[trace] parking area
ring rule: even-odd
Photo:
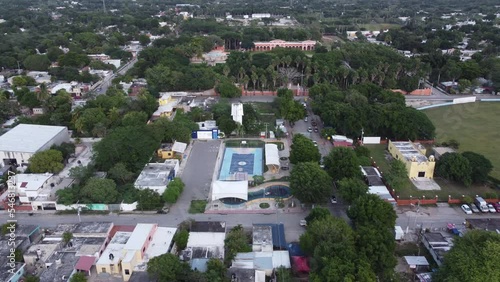
[[[180,200],[182,202],[187,201],[189,206],[189,202],[194,199],[207,199],[209,193],[211,181],[214,174],[214,170],[217,166],[219,162],[217,160],[219,151],[221,144],[221,140],[215,140],[201,141],[195,140],[192,145],[192,148],[186,165],[181,176],[181,178],[185,184],[185,189]]]

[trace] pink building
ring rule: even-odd
[[[305,51],[310,50],[314,50],[315,46],[317,43],[316,41],[306,40],[308,41],[295,42],[291,42],[280,40],[271,40],[273,41],[265,42],[255,42],[254,45],[255,46],[253,50],[256,51],[268,51],[278,47],[299,49]]]

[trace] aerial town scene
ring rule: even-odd
[[[500,282],[500,69],[500,2],[496,0],[400,0],[217,0],[0,0],[0,282],[407,282]]]

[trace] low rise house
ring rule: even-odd
[[[56,183],[56,179],[52,176],[54,174],[46,173],[44,174],[18,174],[15,176],[16,180],[16,194],[19,198],[20,204],[31,204],[34,211],[35,210],[43,210],[47,207],[55,207],[55,201],[50,199],[54,196],[52,190]]]
[[[377,168],[369,166],[360,167],[365,179],[365,183],[368,185],[369,189],[368,193],[378,195],[382,199],[394,205],[398,204],[397,203],[390,193],[388,189],[384,183],[381,175]]]
[[[161,146],[157,151],[158,156],[162,158],[163,159],[169,159],[173,158],[177,155],[180,154],[182,155],[186,149],[187,145],[186,143],[176,141],[174,144],[169,143],[165,143],[161,144]]]
[[[276,268],[284,267],[285,268],[291,268],[290,257],[288,250],[275,250],[273,236],[273,225],[254,225],[252,234],[253,240],[252,248],[253,252],[245,253],[237,253],[235,258],[234,258],[230,269],[233,271],[237,269],[248,269],[250,270],[264,272],[266,276],[271,276]]]
[[[120,275],[124,281],[128,281],[134,271],[146,271],[147,263],[151,258],[170,252],[172,248],[172,243],[173,237],[177,228],[172,228],[160,227],[156,224],[137,224],[132,232],[124,231],[119,231],[114,234],[113,238],[102,255],[96,263],[97,274],[105,273],[113,275],[114,274]]]
[[[427,232],[429,233],[424,233],[422,237],[422,241],[424,245],[429,251],[436,263],[440,266],[442,265],[444,256],[446,252],[450,250],[452,246],[451,240],[444,237],[441,233],[437,232]]]
[[[166,160],[164,163],[151,163],[147,164],[135,182],[134,186],[138,189],[150,189],[157,192],[161,195],[165,191],[168,184],[176,175],[179,169],[179,161],[176,159]]]
[[[224,242],[226,235],[226,222],[193,222],[190,230],[189,237],[186,248],[183,252],[181,256],[183,260],[188,262],[193,270],[197,270],[201,272],[205,272],[207,267],[207,263],[209,259],[214,258],[224,260],[224,248],[225,244]]]
[[[389,139],[388,149],[392,156],[394,158],[403,162],[406,166],[409,178],[420,178],[420,177],[432,179],[433,177],[435,165],[435,160],[434,156],[426,157],[426,149],[422,145],[418,143],[414,143],[410,141],[404,142],[393,142]]]
[[[188,95],[188,93],[186,92],[161,92],[160,94],[161,96],[159,100],[158,99],[159,106],[157,110],[153,113],[152,118],[153,120],[161,117],[172,118],[174,117],[176,107],[182,98]]]

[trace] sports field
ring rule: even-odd
[[[460,145],[459,152],[472,151],[482,154],[492,162],[494,168],[491,174],[495,178],[500,179],[500,116],[500,102],[478,102],[430,109],[424,111],[436,126],[437,142],[447,141],[453,139],[459,141]]]

